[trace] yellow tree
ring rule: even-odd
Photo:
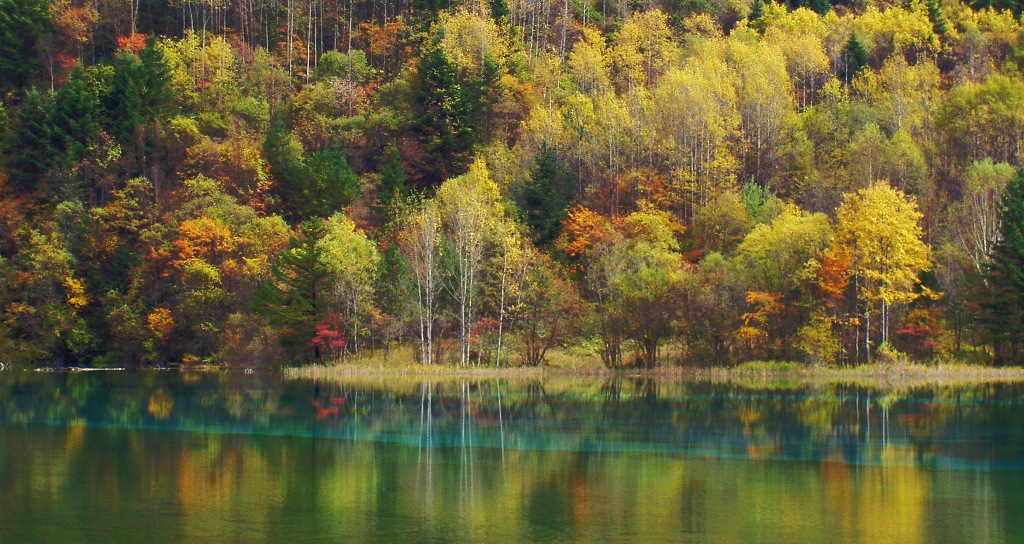
[[[747,154],[743,180],[752,179],[764,188],[771,180],[785,123],[794,110],[793,89],[787,68],[786,59],[779,50],[764,42],[755,42],[746,32],[734,31],[729,38],[729,55],[737,76],[737,96]]]
[[[398,246],[410,270],[416,292],[415,304],[420,338],[420,362],[429,365],[434,362],[434,325],[442,282],[441,266],[441,221],[435,202],[429,200],[424,202],[404,218],[398,237]]]
[[[922,240],[921,214],[914,199],[881,180],[855,194],[846,194],[838,212],[834,252],[849,263],[853,278],[857,303],[863,305],[865,322],[864,346],[867,358],[870,362],[871,315],[880,314],[879,329],[882,343],[887,342],[891,307],[897,304],[907,304],[921,296],[918,273],[931,269],[931,250]]]
[[[680,54],[679,48],[673,40],[667,17],[661,10],[654,9],[632,15],[615,35],[615,41],[611,53],[612,60],[621,90],[627,90],[654,85],[667,68],[676,62]]]
[[[587,95],[593,95],[602,94],[610,90],[609,54],[604,36],[598,30],[583,27],[581,39],[575,43],[568,57],[568,69],[579,91]]]
[[[826,81],[831,69],[829,56],[826,52],[824,39],[827,34],[827,28],[821,17],[814,11],[801,7],[790,12],[781,4],[771,2],[766,7],[764,16],[759,20],[767,26],[764,32],[764,40],[782,53],[786,60],[787,69],[798,93],[798,102],[801,109],[814,105],[818,89]]]
[[[663,78],[653,97],[655,114],[654,121],[661,150],[671,170],[674,185],[683,191],[677,198],[680,209],[675,211],[681,217],[689,217],[708,202],[713,196],[733,186],[739,161],[730,150],[733,146],[728,145],[738,136],[740,118],[732,69],[709,49],[708,54],[699,54],[689,60],[684,68],[670,70]]]
[[[471,328],[475,319],[475,306],[477,302],[477,287],[486,248],[493,238],[494,228],[503,213],[498,186],[492,179],[484,162],[480,159],[472,164],[466,174],[446,181],[437,189],[437,197],[443,229],[451,245],[456,269],[449,289],[458,306],[458,316],[460,327],[460,364],[465,365],[469,363],[472,334]]]
[[[359,350],[360,324],[372,303],[374,288],[379,269],[380,254],[375,243],[367,237],[365,233],[358,229],[350,218],[339,211],[325,223],[326,231],[325,235],[318,243],[322,248],[333,296],[344,311],[345,318],[350,328],[351,349],[358,358]]]

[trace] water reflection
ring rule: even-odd
[[[165,372],[101,374],[6,373],[0,379],[0,542],[27,542],[110,540],[258,542],[362,540],[413,541],[817,541],[992,542],[1021,540],[1024,529],[1016,514],[1024,504],[1020,388],[1002,385],[886,390],[849,386],[763,388],[711,383],[675,383],[641,379],[528,382],[480,381],[326,384],[283,382],[267,376]]]

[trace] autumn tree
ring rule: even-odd
[[[452,246],[455,269],[449,289],[458,306],[457,314],[460,327],[460,364],[469,365],[472,343],[472,328],[475,324],[478,282],[486,250],[491,243],[497,222],[501,220],[503,211],[499,201],[498,187],[491,178],[485,164],[480,160],[470,166],[469,172],[459,177],[446,181],[437,191],[438,205],[446,235]]]
[[[341,308],[343,317],[349,329],[347,345],[357,357],[360,347],[360,338],[366,331],[381,257],[375,243],[356,227],[352,220],[338,212],[327,221],[324,237],[318,243],[322,249],[332,303]]]
[[[444,283],[441,266],[442,229],[440,216],[436,203],[429,200],[416,205],[402,220],[398,236],[398,246],[413,278],[415,320],[418,327],[419,359],[421,363],[429,365],[435,363],[435,324],[440,296]]]
[[[908,197],[901,191],[892,188],[885,182],[877,182],[870,187],[845,196],[838,212],[835,240],[836,252],[850,263],[857,303],[863,308],[865,357],[870,361],[872,329],[871,324],[872,316],[879,315],[878,329],[883,343],[888,341],[892,306],[908,304],[921,296],[919,272],[931,270],[930,248],[922,241],[921,214],[914,199]]]
[[[578,321],[584,311],[581,300],[574,286],[564,278],[561,272],[550,258],[537,250],[528,250],[525,259],[525,270],[522,275],[513,311],[517,325],[520,355],[525,366],[541,366],[545,364],[549,350],[559,342],[569,338],[578,326]]]

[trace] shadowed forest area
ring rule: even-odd
[[[1024,35],[1019,1],[811,2],[539,0],[0,0],[0,360],[32,365],[141,367],[174,364],[262,364],[349,360],[401,349],[423,364],[540,366],[559,350],[590,354],[608,367],[731,364],[760,359],[836,365],[903,360],[1019,364],[1024,350]]]

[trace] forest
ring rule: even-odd
[[[1017,0],[840,1],[647,0],[0,0],[0,360],[30,365],[143,367],[176,364],[294,364],[353,360],[401,349],[420,364],[544,366],[556,352],[589,354],[609,368],[783,360],[831,366],[902,360],[1019,364],[1024,346],[1024,33]]]

